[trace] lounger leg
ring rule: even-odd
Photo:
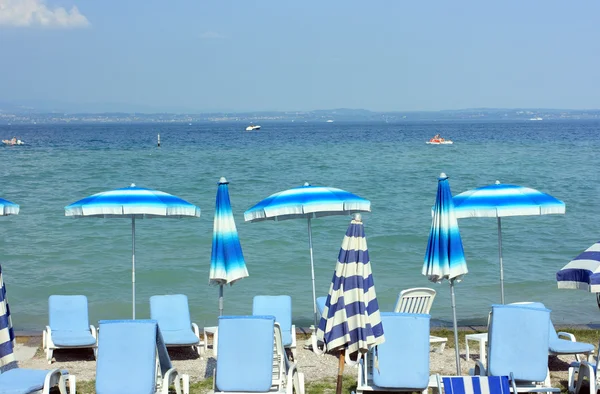
[[[49,348],[48,348],[46,352],[46,357],[49,365],[50,364],[52,363],[53,354],[53,350]]]
[[[568,392],[570,393],[574,393],[575,391],[575,375],[578,371],[578,368],[574,367],[575,366],[570,366],[568,370]]]
[[[76,394],[76,376],[74,375],[69,374],[68,381],[69,390],[69,394]]]

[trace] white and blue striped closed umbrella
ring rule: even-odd
[[[135,186],[133,183],[131,186],[95,194],[82,199],[65,207],[65,216],[77,217],[126,218],[131,218],[132,222],[132,299],[133,317],[135,320],[135,220],[146,218],[167,218],[200,217],[200,208],[180,198],[164,192]]]
[[[550,195],[531,188],[501,183],[497,180],[495,184],[481,187],[458,194],[453,199],[457,218],[480,217],[497,217],[501,295],[501,301],[504,305],[504,279],[502,253],[502,241],[501,218],[511,216],[525,216],[555,214],[565,214],[565,203]]]
[[[10,310],[6,295],[6,289],[2,272],[2,268],[0,264],[0,373],[17,367],[16,359],[14,355],[15,337],[10,314]],[[19,205],[0,198],[0,215],[17,215],[19,212]]]
[[[211,261],[209,277],[209,283],[219,285],[220,289],[219,294],[219,307],[220,315],[223,315],[223,286],[226,284],[232,284],[241,279],[249,276],[245,262],[233,215],[229,195],[227,178],[222,177],[219,181],[217,190],[215,216],[214,218]]]
[[[454,286],[455,281],[460,281],[468,271],[456,216],[455,215],[453,200],[447,175],[442,173],[439,178],[436,199],[433,212],[432,224],[429,235],[422,274],[427,276],[431,282],[440,282],[445,279],[450,283],[455,343],[458,343],[458,335]],[[455,345],[457,374],[461,375],[459,348]]]
[[[358,212],[370,212],[370,201],[349,192],[339,189],[330,187],[312,186],[305,182],[304,186],[294,188],[276,193],[266,198],[247,210],[244,215],[246,221],[254,222],[268,220],[307,219],[308,225],[309,250],[311,267],[313,302],[313,307],[315,327],[317,326],[317,320],[316,297],[312,241],[311,220],[319,217],[335,215],[347,215]]]
[[[328,352],[340,351],[340,362],[346,352],[349,357],[357,353],[357,360],[372,347],[385,342],[383,326],[381,321],[364,229],[360,214],[356,213],[347,230],[342,243],[332,281],[317,332],[317,339],[324,343],[324,350]],[[341,371],[338,371],[338,379],[341,379]]]
[[[600,293],[600,240],[587,249],[572,260],[556,273],[556,278],[559,289],[579,289],[594,293]]]

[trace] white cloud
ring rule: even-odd
[[[201,34],[200,33],[200,38],[203,39],[222,39],[226,37],[214,31],[208,31]]]
[[[90,26],[90,24],[87,18],[79,12],[78,8],[74,6],[68,11],[62,7],[55,7],[52,9],[45,4],[45,0],[0,0],[0,26],[24,27],[63,28],[77,28]]]

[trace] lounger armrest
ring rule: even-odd
[[[291,328],[292,346],[292,347],[296,347],[297,342],[296,341],[296,328],[295,324],[292,324]]]
[[[44,330],[43,329],[42,345],[43,349],[46,349],[46,347],[49,342],[51,334],[51,330],[50,326],[46,326]]]
[[[55,386],[58,385],[60,389],[61,393],[66,391],[66,385],[62,373],[60,369],[52,369],[54,370],[49,370],[45,377],[44,382],[44,386],[42,394],[49,394],[49,390]]]
[[[90,330],[91,334],[96,340],[97,341],[98,339],[97,330],[95,326],[94,325],[90,325]]]
[[[295,363],[290,363],[288,366],[287,373],[286,394],[293,394],[294,390],[298,394],[304,394],[304,381],[302,374],[298,371]]]
[[[192,323],[192,329],[194,333],[194,334],[198,339],[199,343],[200,341],[200,331],[198,325],[196,323]]]
[[[476,364],[474,369],[473,372],[474,376],[487,376],[487,372],[485,367],[481,361],[480,360],[476,360]]]
[[[173,383],[176,387],[176,391],[181,393],[182,387],[181,377],[176,369],[177,368],[170,368],[165,374],[162,381],[161,394],[169,394],[169,388]],[[183,392],[189,392],[189,386],[186,390],[185,387]]]
[[[557,332],[557,335],[560,337],[564,337],[569,340],[573,342],[576,342],[576,339],[574,335],[570,333],[566,332]]]

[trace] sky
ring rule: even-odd
[[[0,102],[29,103],[51,103],[61,108],[112,109],[125,111],[137,107],[151,112],[272,111],[301,111],[338,108],[359,108],[377,111],[420,111],[473,108],[537,108],[600,109],[600,3],[596,0],[562,1],[549,0],[445,1],[384,0],[373,2],[348,0],[314,1],[258,0],[254,1],[142,0],[0,0]]]

